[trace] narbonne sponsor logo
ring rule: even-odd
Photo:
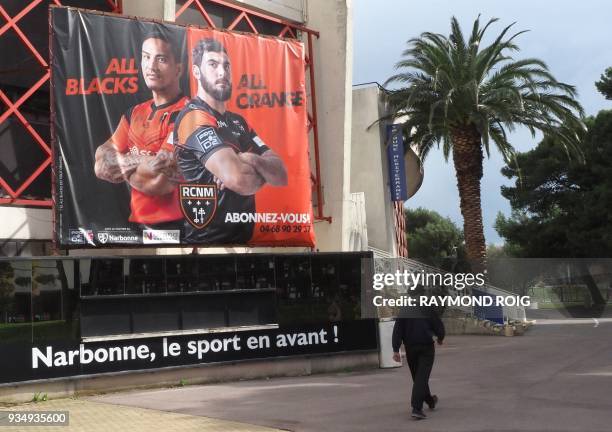
[[[138,235],[128,232],[120,232],[122,233],[114,232],[109,232],[103,231],[97,233],[97,237],[98,241],[102,244],[111,243],[128,243],[132,244],[135,243],[140,244],[140,238]]]
[[[145,229],[143,232],[143,244],[153,244],[157,243],[178,244],[180,243],[180,230],[158,230]]]
[[[215,213],[217,206],[217,185],[181,184],[179,184],[181,209],[184,215],[190,224],[196,228],[201,229],[210,223]]]

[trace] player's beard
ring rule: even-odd
[[[230,80],[226,81],[228,85],[223,89],[216,88],[214,84],[206,79],[202,73],[200,80],[203,89],[215,99],[221,102],[227,101],[231,96],[232,90],[232,86]]]

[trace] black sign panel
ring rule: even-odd
[[[262,330],[198,334],[149,338],[137,338],[77,344],[55,343],[36,345],[21,343],[3,344],[0,359],[0,383],[112,372],[160,368],[164,367],[299,355],[328,353],[363,350],[373,350],[377,348],[375,320],[358,320],[346,322]]]

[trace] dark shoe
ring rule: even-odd
[[[427,417],[425,414],[422,410],[413,409],[411,415],[411,417],[416,418],[414,419],[419,420],[426,419]]]
[[[434,410],[438,402],[438,398],[437,395],[433,395],[431,400],[430,402],[426,402],[429,407],[430,410]]]

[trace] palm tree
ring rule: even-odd
[[[582,106],[575,100],[576,92],[575,87],[556,81],[543,61],[533,58],[515,60],[508,54],[519,49],[513,41],[521,32],[507,36],[513,25],[506,26],[490,45],[484,46],[482,42],[486,31],[498,19],[492,19],[481,29],[479,16],[474,23],[472,32],[467,43],[455,17],[452,17],[450,36],[427,32],[407,41],[408,46],[395,68],[401,72],[387,79],[386,84],[393,83],[400,84],[401,88],[392,92],[389,98],[392,118],[407,116],[403,129],[410,142],[418,147],[423,159],[435,144],[438,149],[441,143],[446,161],[452,152],[464,224],[467,258],[474,263],[484,267],[486,250],[483,228],[480,192],[480,183],[483,173],[483,152],[489,157],[491,141],[509,164],[515,162],[515,150],[508,141],[507,131],[513,131],[518,125],[527,127],[534,137],[537,130],[556,137],[568,154],[580,155],[579,142],[584,129]]]

